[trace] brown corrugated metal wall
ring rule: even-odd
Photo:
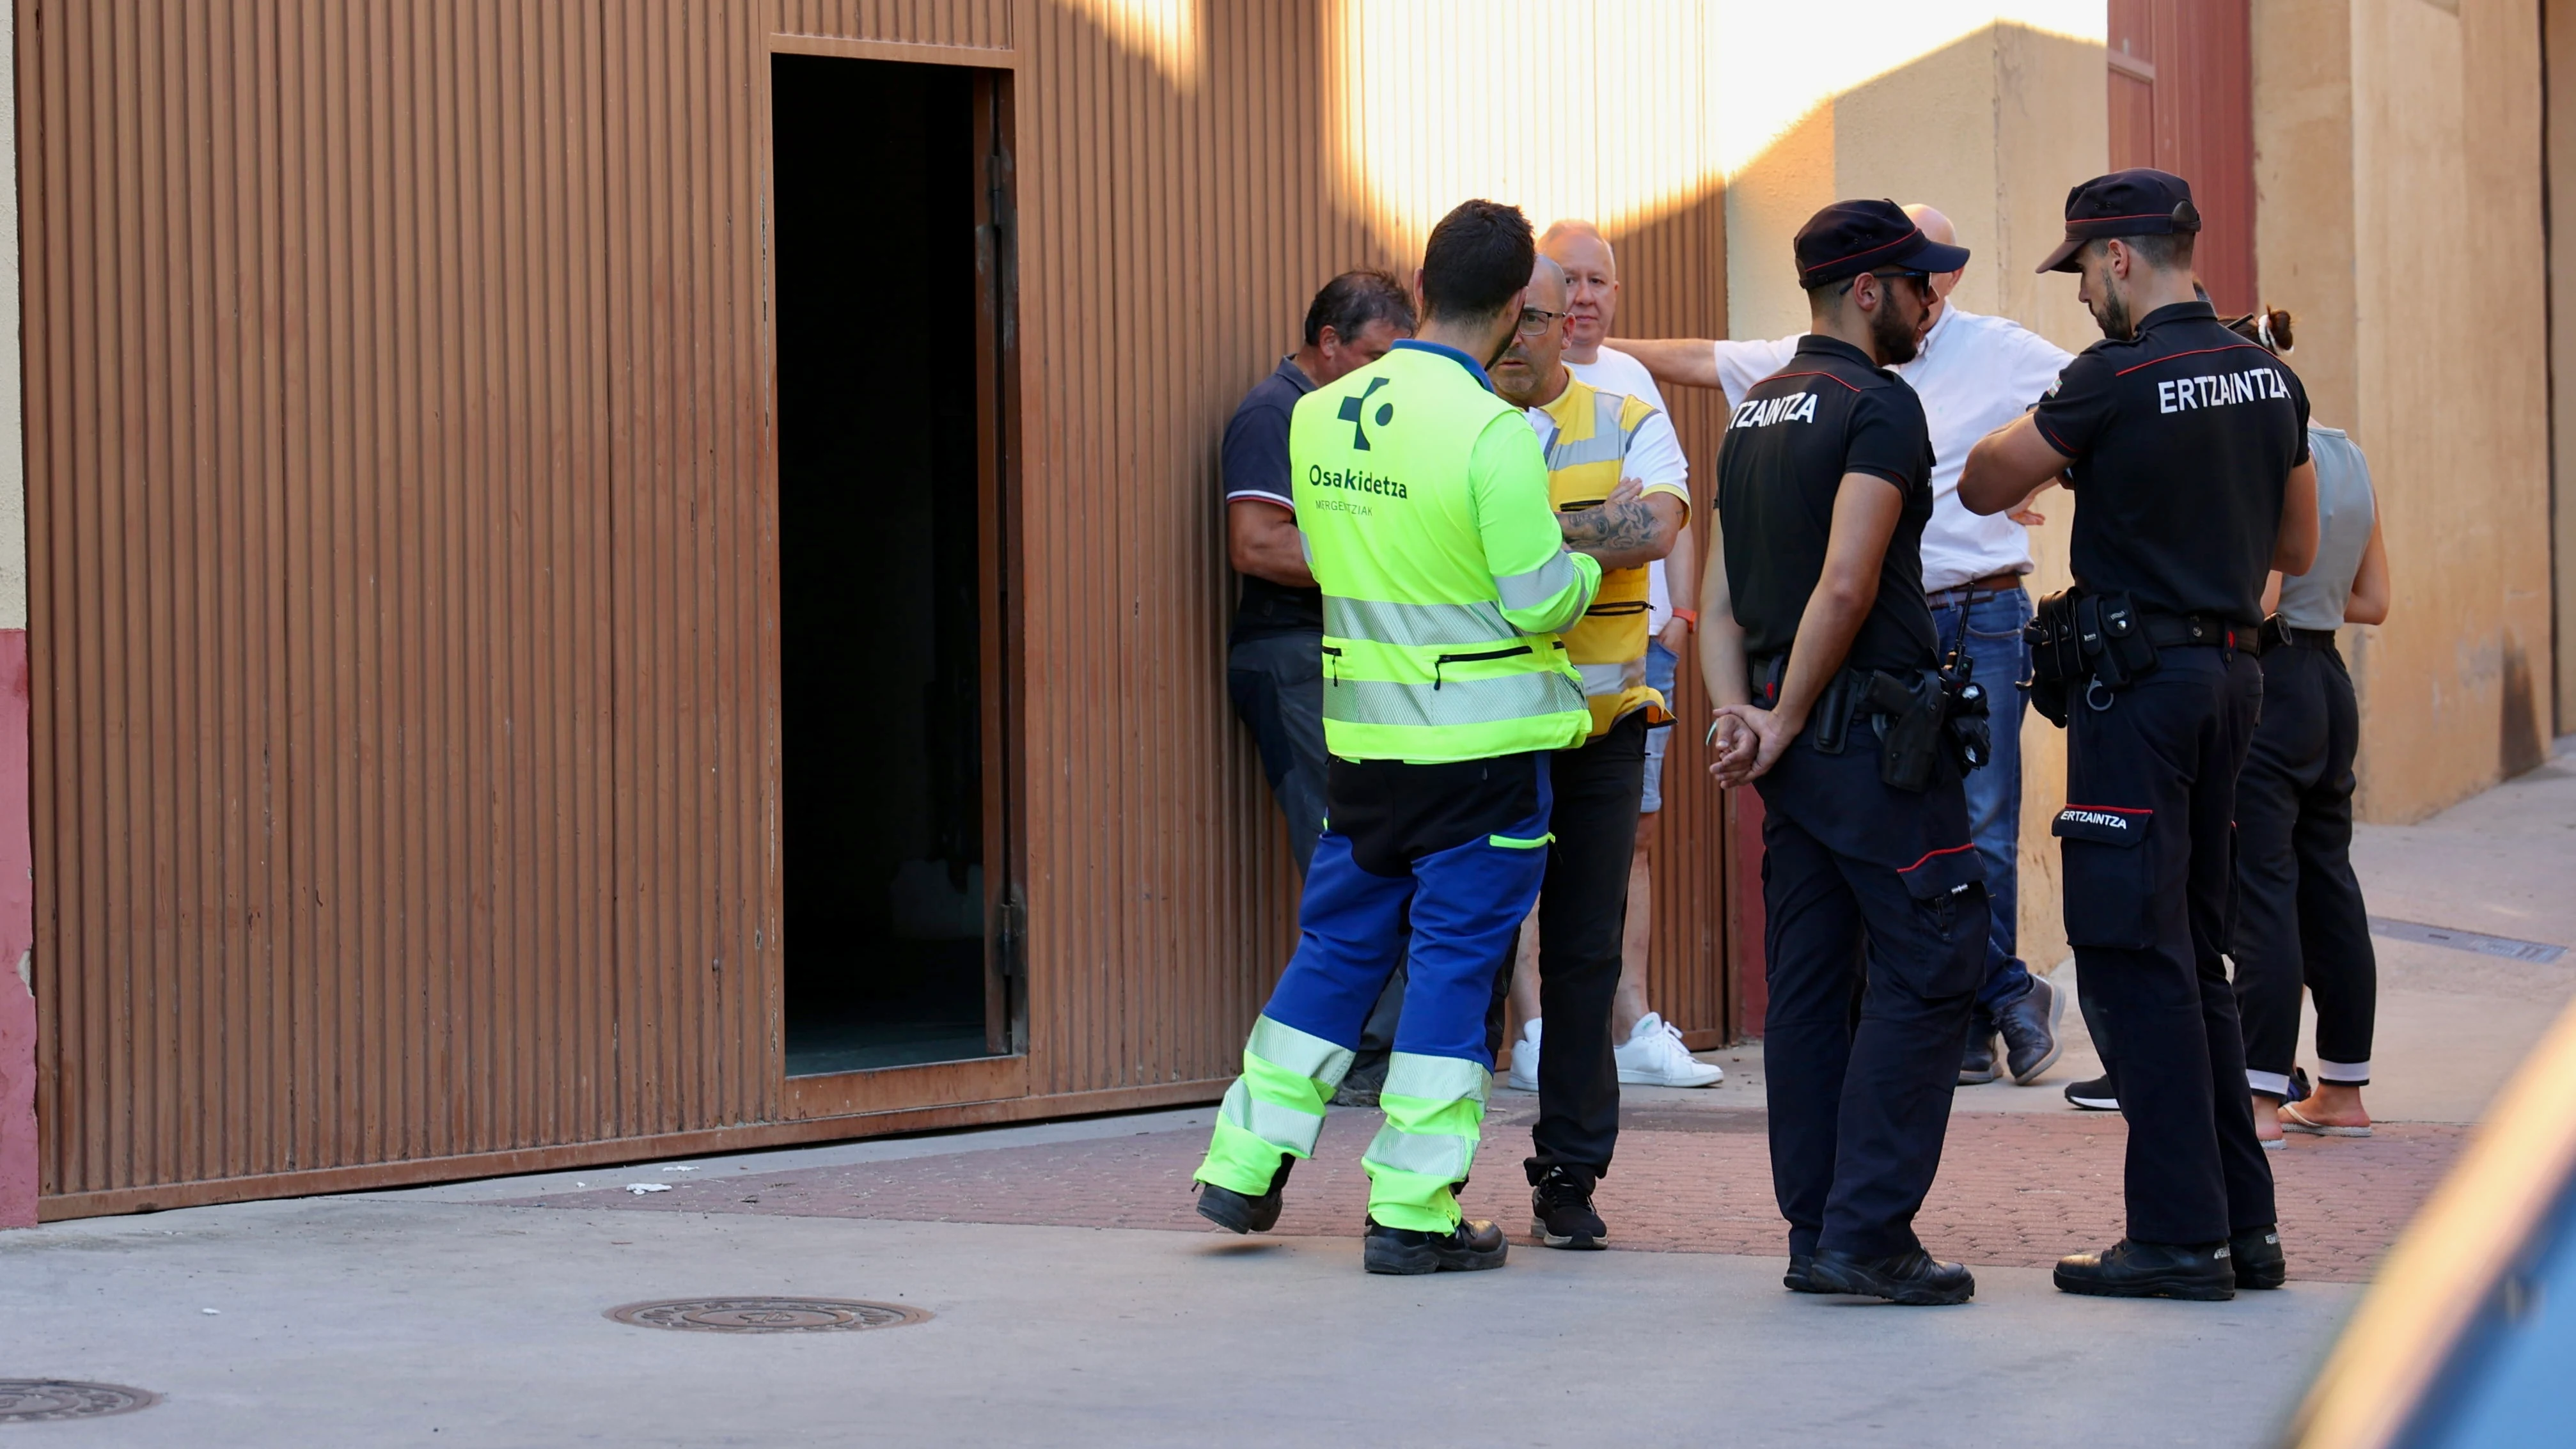
[[[1404,262],[1368,201],[1339,196],[1325,155],[1325,17],[1316,5],[1204,6],[1194,85],[1077,13],[1035,0],[561,4],[538,0],[235,0],[182,7],[18,3],[45,1195],[49,1215],[1190,1097],[1222,1079],[1292,936],[1293,888],[1276,814],[1225,698],[1216,437],[1236,398],[1287,346],[1311,288],[1345,265]],[[767,218],[768,55],[775,35],[983,49],[1016,87],[1024,847],[1031,1031],[1025,1077],[885,1073],[874,1108],[1030,1098],[831,1125],[782,1082],[779,1031],[778,707]],[[1667,777],[1669,856],[1658,900],[1658,1005],[1687,1028],[1724,1024],[1720,835],[1692,742],[1678,739]],[[1723,330],[1722,239],[1714,194],[1625,237],[1630,332]],[[1715,408],[1676,404],[1695,463],[1714,459]]]

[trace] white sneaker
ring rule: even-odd
[[[1691,1088],[1714,1086],[1724,1078],[1722,1068],[1696,1060],[1684,1046],[1681,1032],[1653,1012],[1639,1020],[1627,1041],[1616,1046],[1614,1053],[1619,1083]],[[1515,1051],[1515,1071],[1519,1057]]]
[[[1525,1022],[1522,1036],[1513,1044],[1506,1079],[1507,1086],[1517,1090],[1533,1092],[1538,1090],[1537,1076],[1540,1050],[1542,1019],[1533,1018]]]

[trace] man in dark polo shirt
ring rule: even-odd
[[[1908,1304],[1958,1304],[1974,1294],[1972,1274],[1926,1253],[1911,1224],[1937,1172],[1967,1019],[1984,970],[1988,915],[1983,862],[1971,839],[1960,765],[1947,746],[1955,711],[1938,678],[1937,635],[1921,584],[1921,535],[1933,509],[1933,455],[1921,400],[1889,367],[1910,361],[1932,319],[1933,276],[1962,268],[1967,251],[1931,241],[1892,201],[1829,205],[1797,233],[1794,250],[1812,321],[1786,366],[1750,388],[1734,412],[1718,461],[1715,527],[1702,584],[1701,666],[1716,704],[1717,779],[1757,785],[1765,807],[1766,1087],[1775,1196],[1789,1226],[1791,1290],[1872,1296]]]
[[[1384,270],[1353,270],[1334,278],[1315,296],[1305,317],[1303,345],[1249,392],[1226,427],[1221,456],[1230,561],[1244,581],[1229,641],[1229,690],[1237,711],[1253,731],[1266,775],[1285,815],[1294,859],[1303,876],[1323,828],[1327,760],[1322,727],[1322,603],[1296,526],[1287,444],[1291,415],[1300,397],[1382,357],[1395,341],[1412,336],[1416,317],[1408,289]]]
[[[2239,1018],[2225,963],[2236,783],[2260,705],[2259,629],[2267,571],[2306,573],[2318,543],[2315,479],[2306,441],[2307,402],[2297,376],[2266,349],[2229,331],[2193,292],[2193,249],[2201,221],[2182,177],[2141,167],[2096,178],[2069,193],[2064,242],[2039,268],[2073,272],[2105,338],[2070,362],[2038,408],[1980,440],[1965,463],[1958,497],[1973,513],[2003,513],[2064,473],[2077,501],[2071,549],[2076,588],[2043,603],[2034,628],[2033,704],[2068,728],[2068,804],[2058,815],[2066,935],[2078,961],[2078,982],[2126,1118],[2126,1237],[2111,1248],[2060,1260],[2058,1287],[2087,1295],[2227,1299],[2240,1288],[2279,1288],[2285,1276],[2270,1172],[2252,1123]]]

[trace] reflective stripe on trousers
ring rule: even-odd
[[[1472,1166],[1492,1076],[1480,1063],[1461,1059],[1392,1052],[1380,1103],[1386,1120],[1362,1159],[1372,1181],[1372,1214],[1388,1226],[1443,1232],[1459,1221],[1452,1186],[1465,1180]]]

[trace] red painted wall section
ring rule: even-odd
[[[35,1108],[37,1015],[25,970],[33,940],[33,904],[29,758],[30,698],[27,633],[23,630],[0,631],[0,1227],[32,1227],[37,1223],[38,1161]]]

